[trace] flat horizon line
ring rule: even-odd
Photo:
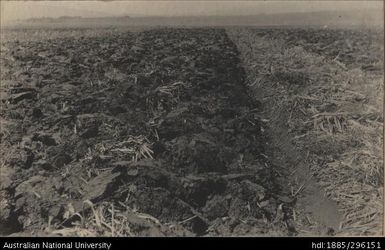
[[[381,12],[383,11],[372,9],[366,9],[364,10],[333,10],[311,11],[306,11],[288,12],[266,13],[251,14],[243,15],[212,15],[134,15],[136,14],[118,15],[93,16],[81,16],[77,15],[71,16],[65,15],[57,17],[50,17],[46,16],[38,17],[34,17],[23,19],[11,19],[7,21],[23,21],[43,19],[62,19],[69,18],[67,19],[76,18],[86,19],[109,18],[191,18],[198,17],[196,18],[203,17],[249,17],[264,16],[285,15],[302,14],[325,13],[341,13],[364,12]]]

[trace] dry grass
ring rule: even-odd
[[[146,99],[146,105],[149,112],[152,117],[156,117],[157,116],[164,111],[177,104],[180,100],[180,95],[183,91],[190,87],[190,84],[188,83],[178,81],[173,83],[159,86],[149,93],[148,97]]]
[[[128,159],[135,162],[141,159],[153,158],[153,152],[151,148],[152,144],[150,142],[146,137],[141,135],[137,136],[130,136],[122,140],[116,141],[106,141],[98,143],[95,145],[93,150],[90,149],[88,155],[91,160],[94,156],[101,155],[105,155],[110,156],[119,155],[124,158]]]
[[[276,114],[285,109],[288,113],[288,120],[287,124],[292,135],[294,144],[301,150],[310,150],[309,160],[313,163],[312,169],[316,174],[319,182],[325,189],[329,197],[337,202],[344,216],[339,233],[343,235],[377,235],[382,233],[383,209],[383,97],[383,75],[376,75],[369,72],[364,72],[360,68],[348,67],[336,59],[331,60],[309,52],[301,47],[287,47],[283,39],[270,40],[247,30],[232,31],[232,36],[238,37],[238,45],[247,57],[247,63],[254,72],[248,81],[256,88],[275,89],[271,96],[277,100],[274,109]]]
[[[79,213],[75,213],[72,206],[68,206],[64,217],[68,220],[76,217],[76,218],[70,227],[65,227],[61,224],[53,225],[49,222],[45,232],[53,236],[63,236],[100,237],[118,237],[137,236],[135,229],[135,224],[140,223],[146,224],[144,221],[154,224],[160,225],[160,222],[155,218],[150,215],[142,213],[130,208],[122,203],[115,205],[109,202],[104,202],[100,204],[94,204],[87,199],[84,203],[83,211]]]

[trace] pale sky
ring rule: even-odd
[[[80,16],[85,17],[118,16],[126,15],[133,16],[185,16],[208,15],[248,15],[295,12],[306,12],[330,10],[382,10],[383,4],[382,0],[362,1],[303,1],[232,1],[154,1],[143,0],[131,1],[5,1],[1,0],[1,16],[2,21],[40,17]]]

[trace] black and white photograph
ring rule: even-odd
[[[5,1],[1,0],[0,106],[0,237],[292,237],[382,236],[384,232],[384,1],[234,1],[201,1],[195,0],[173,1]],[[364,249],[382,249],[373,242]]]

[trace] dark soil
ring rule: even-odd
[[[240,64],[237,50],[222,29],[159,29],[137,33],[121,33],[91,37],[57,38],[46,41],[16,41],[5,43],[2,53],[2,80],[7,80],[2,90],[1,158],[3,162],[2,174],[8,182],[2,182],[0,194],[3,201],[0,219],[3,234],[38,231],[46,227],[48,220],[59,228],[72,226],[63,222],[68,204],[72,204],[76,211],[82,211],[84,199],[96,204],[103,202],[121,204],[156,218],[164,225],[179,224],[183,229],[166,235],[185,235],[186,230],[195,235],[291,235],[295,230],[286,224],[291,220],[284,212],[294,202],[278,183],[275,169],[263,156],[266,140],[261,132],[259,115],[261,105],[248,96],[248,91],[244,83],[245,74]],[[143,227],[134,228],[140,236]]]

